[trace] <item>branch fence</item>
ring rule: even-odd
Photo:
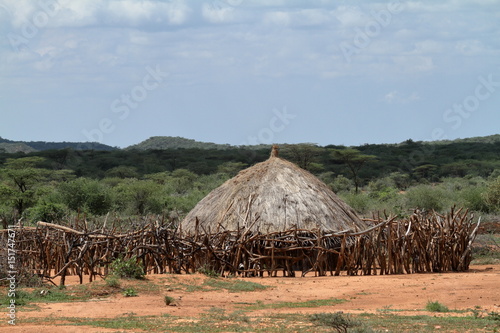
[[[197,229],[194,233],[185,234],[171,223],[150,220],[137,230],[121,233],[104,227],[91,231],[38,221],[37,227],[18,227],[14,229],[16,234],[16,258],[19,270],[40,276],[50,281],[60,276],[60,285],[64,285],[66,276],[77,275],[82,283],[86,274],[92,282],[96,276],[107,276],[112,261],[120,257],[127,259],[135,256],[147,274],[177,273],[193,273],[203,269],[224,276],[234,275],[251,276],[295,276],[298,272],[303,276],[313,272],[316,276],[331,275],[366,275],[407,274],[427,272],[467,271],[471,260],[471,247],[480,223],[467,211],[453,209],[444,216],[435,212],[416,211],[407,218],[398,220],[394,217],[378,217],[368,220],[373,226],[359,233],[345,232],[330,233],[318,230],[304,230],[292,228],[285,231],[265,234],[252,232],[247,229],[210,233]],[[6,250],[7,232],[2,229],[0,240]]]

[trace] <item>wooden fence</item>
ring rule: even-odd
[[[415,212],[408,218],[398,220],[394,217],[376,218],[369,220],[373,226],[362,232],[357,233],[343,232],[331,233],[318,230],[303,230],[295,228],[269,234],[253,233],[245,229],[208,234],[199,229],[193,234],[183,234],[171,224],[155,221],[148,222],[137,230],[118,234],[104,227],[91,231],[87,231],[39,221],[36,227],[19,227],[15,229],[16,259],[20,270],[41,276],[50,281],[59,276],[61,285],[65,285],[65,276],[78,275],[82,284],[84,275],[88,275],[91,282],[96,276],[107,276],[111,262],[120,257],[126,258],[136,257],[147,273],[193,273],[202,269],[221,275],[265,276],[295,276],[297,271],[303,276],[311,272],[320,276],[328,274],[338,275],[342,272],[348,275],[405,274],[427,272],[466,271],[471,261],[470,249],[481,221],[475,222],[473,216],[466,211],[453,209],[444,216],[434,212]],[[1,244],[6,243],[7,233],[5,229],[1,234]]]

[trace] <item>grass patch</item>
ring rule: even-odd
[[[31,291],[28,291],[21,289],[16,290],[14,299],[16,306],[24,306],[28,305],[32,303],[58,303],[82,300],[89,298],[85,296],[79,296],[70,294],[66,290],[62,290],[58,288],[53,287],[51,288],[37,288]],[[10,298],[7,293],[2,295],[0,299],[0,303],[2,307],[7,306],[12,298]]]
[[[209,277],[214,278],[220,277],[220,274],[219,274],[211,267],[207,265],[205,265],[203,266],[198,268],[197,271],[198,273],[203,274]]]
[[[318,313],[310,315],[309,317],[312,322],[319,326],[325,326],[330,327],[340,332],[347,332],[348,329],[356,327],[361,327],[362,325],[360,321],[352,318],[350,315],[345,315],[339,312],[333,313]]]
[[[131,315],[127,316],[124,316],[113,318],[61,318],[57,320],[65,322],[57,325],[68,325],[68,324],[76,326],[89,326],[102,328],[134,330],[157,331],[163,327],[164,327],[164,319],[153,316],[140,316]]]
[[[167,283],[164,286],[170,291],[177,290],[182,290],[186,292],[214,291],[221,290],[226,290],[230,292],[250,292],[268,289],[269,287],[258,283],[242,280],[235,279],[215,278],[202,279],[198,278],[192,279],[191,281],[181,282],[175,277],[166,278]]]
[[[245,309],[251,311],[256,310],[269,309],[292,308],[311,308],[325,306],[330,306],[344,303],[346,300],[341,299],[337,299],[331,298],[333,299],[326,299],[312,300],[301,302],[284,302],[270,303],[264,304],[263,302],[259,301],[252,305],[245,307]]]
[[[247,309],[227,313],[225,309],[214,307],[203,314],[201,318],[194,317],[182,317],[170,315],[154,316],[138,316],[134,313],[114,318],[81,318],[69,317],[25,318],[22,322],[31,324],[57,326],[64,325],[87,326],[130,331],[165,332],[277,332],[283,333],[290,332],[312,333],[327,332],[336,332],[333,323],[341,324],[347,319],[349,326],[346,331],[351,333],[358,332],[451,332],[457,333],[474,332],[499,332],[500,325],[495,315],[490,318],[458,317],[439,317],[422,315],[410,316],[403,316],[392,314],[378,314],[342,315],[342,318],[335,318],[335,314],[327,313],[312,315],[306,315],[299,313],[279,313],[273,314],[271,310],[266,314],[258,316],[252,316],[247,313]],[[358,321],[361,325],[357,326]]]
[[[436,332],[434,331],[460,333],[471,332],[499,332],[500,326],[497,322],[483,318],[476,319],[471,316],[467,317],[439,317],[422,315],[408,316],[404,316],[393,314],[365,314],[367,313],[356,316],[369,326],[376,330],[392,332]]]
[[[264,290],[269,287],[264,285],[253,282],[241,280],[235,280],[219,279],[211,278],[204,281],[202,287],[208,287],[212,290],[227,290],[230,292],[250,292],[260,290]]]
[[[216,307],[211,307],[204,315],[205,319],[206,317],[213,319],[217,321],[224,321],[237,322],[250,323],[250,318],[243,312],[245,311],[235,311],[231,313],[227,314],[225,309]]]

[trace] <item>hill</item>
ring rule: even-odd
[[[11,142],[13,143],[7,142],[0,142],[0,152],[13,153],[20,152],[27,153],[34,152],[37,150],[29,146],[24,143],[17,143]]]
[[[442,144],[459,143],[488,143],[492,144],[493,143],[500,142],[500,134],[497,134],[488,136],[480,137],[475,137],[459,139],[451,140],[433,141],[428,143]]]
[[[127,150],[151,150],[180,149],[214,149],[223,150],[228,149],[234,147],[228,144],[219,144],[208,142],[202,142],[191,139],[181,138],[183,137],[159,136],[154,136],[140,143],[124,148]]]
[[[116,150],[117,148],[106,145],[101,143],[95,142],[56,142],[34,141],[14,141],[6,139],[0,137],[0,150],[4,149],[3,150],[8,153],[23,152],[27,153],[32,152],[38,151],[53,150],[68,149],[79,150],[90,150],[107,151]]]

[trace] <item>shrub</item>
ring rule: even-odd
[[[197,271],[197,272],[205,275],[212,278],[216,278],[220,276],[213,268],[208,265],[204,265],[204,266],[198,268]]]
[[[121,284],[119,278],[115,276],[110,276],[105,279],[105,281],[107,286],[114,288],[120,288]]]
[[[329,185],[335,193],[342,192],[348,192],[355,188],[354,184],[355,183],[351,180],[342,175],[339,175],[332,180]]]
[[[449,311],[448,307],[447,307],[443,305],[437,301],[433,302],[429,301],[426,306],[425,308],[427,311],[434,312],[447,312]]]
[[[133,297],[138,296],[137,292],[132,288],[127,288],[123,293],[124,296],[129,297]]]
[[[487,203],[483,195],[485,188],[481,186],[476,187],[472,187],[464,189],[460,194],[461,199],[463,202],[464,206],[474,211],[489,212],[490,208]]]
[[[417,208],[429,210],[441,211],[446,204],[445,193],[439,188],[428,185],[419,185],[409,189],[406,194],[409,207],[413,208]]]
[[[128,179],[128,180],[117,185],[113,190],[117,199],[117,205],[119,209],[126,210],[132,214],[144,215],[150,213],[161,214],[165,206],[165,204],[162,199],[162,186],[153,180],[146,180]]]
[[[383,202],[388,201],[396,197],[398,193],[397,189],[396,189],[394,184],[386,177],[382,179],[371,181],[368,185],[369,197],[376,199]]]
[[[484,194],[484,199],[488,207],[491,211],[500,211],[500,177],[499,177],[491,183],[490,184]]]
[[[175,303],[175,299],[173,297],[166,295],[164,297],[164,301],[167,306],[172,305],[176,304]]]
[[[58,221],[62,220],[66,213],[64,205],[62,204],[47,202],[42,202],[31,208],[30,208],[25,212],[29,220],[34,221],[40,221],[51,222]]]
[[[137,258],[134,256],[129,259],[118,258],[111,263],[110,267],[111,271],[114,276],[122,278],[141,279],[143,278],[145,274],[143,269],[137,261]]]
[[[318,325],[331,327],[340,332],[346,332],[350,328],[358,327],[362,326],[360,321],[353,319],[348,315],[345,315],[340,312],[334,313],[318,313],[310,315],[310,320]]]
[[[63,183],[58,187],[60,192],[66,205],[71,209],[75,211],[84,210],[96,215],[102,215],[106,213],[111,209],[112,203],[112,199],[109,188],[95,179],[79,178],[69,182]]]
[[[341,194],[341,198],[357,212],[362,214],[367,212],[371,209],[372,205],[372,203],[374,200],[367,195],[363,193],[356,194],[354,193],[350,193],[342,195]]]

